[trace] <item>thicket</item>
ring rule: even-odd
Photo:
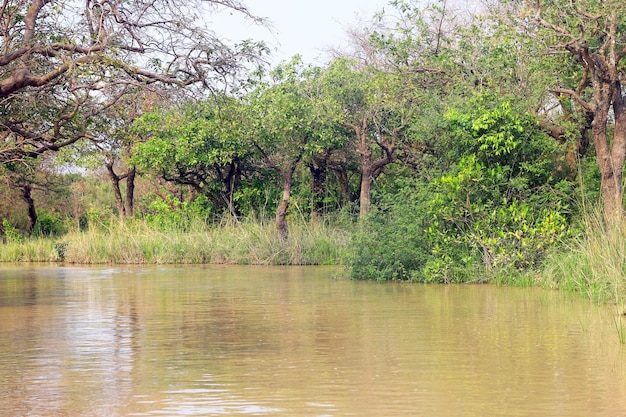
[[[451,110],[443,116],[446,154],[440,154],[440,160],[449,159],[448,169],[428,181],[421,179],[400,179],[393,187],[379,194],[375,204],[376,210],[366,219],[354,241],[355,255],[350,262],[354,278],[375,279],[405,279],[423,282],[452,282],[485,281],[497,276],[516,274],[539,267],[548,251],[566,240],[572,215],[573,183],[559,173],[560,146],[540,130],[531,116],[515,111],[509,101],[498,101],[496,97],[480,95],[468,101],[467,111]]]

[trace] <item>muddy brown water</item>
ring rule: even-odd
[[[13,416],[417,416],[626,416],[626,346],[621,344],[617,329],[622,319],[613,307],[595,306],[581,299],[539,289],[470,285],[437,286],[352,281],[340,277],[340,269],[322,267],[243,267],[239,266],[149,267],[31,267],[1,266],[0,271],[0,416]]]

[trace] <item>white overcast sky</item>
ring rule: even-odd
[[[277,50],[272,52],[272,64],[288,60],[295,54],[301,54],[305,62],[314,64],[325,62],[326,55],[324,51],[330,47],[345,45],[347,41],[346,28],[353,27],[359,19],[369,20],[387,4],[387,0],[244,0],[245,4],[254,15],[269,19],[273,25],[272,31],[254,25],[235,15],[223,14],[213,17],[215,31],[234,41],[251,38],[265,41]]]

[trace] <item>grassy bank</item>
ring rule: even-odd
[[[157,230],[141,219],[124,223],[112,221],[109,226],[96,227],[84,232],[72,232],[57,238],[26,238],[1,245],[0,262],[60,262],[84,264],[178,264],[213,263],[288,265],[323,265],[340,264],[346,255],[349,238],[347,233],[337,228],[321,225],[290,224],[290,237],[286,242],[278,239],[274,224],[256,221],[233,221],[211,226],[201,222],[182,229]]]
[[[199,221],[180,227],[157,227],[142,220],[135,220],[122,223],[116,219],[84,232],[75,231],[56,238],[35,237],[15,239],[0,245],[0,262],[60,262],[82,264],[189,264],[212,263],[275,265],[344,265],[354,247],[349,228],[323,224],[312,226],[304,222],[291,222],[290,227],[290,238],[286,241],[279,240],[273,223],[256,220],[228,221],[212,225]],[[585,217],[584,227],[578,237],[568,240],[545,260],[543,268],[531,273],[504,271],[490,273],[489,282],[505,285],[540,286],[580,294],[595,302],[623,305],[626,294],[626,223],[607,228],[600,214]]]
[[[579,236],[566,243],[562,249],[547,258],[543,269],[536,277],[536,282],[543,286],[582,294],[594,302],[615,304],[619,306],[624,305],[626,293],[626,221],[608,227],[600,213],[593,213],[584,218],[584,230]]]

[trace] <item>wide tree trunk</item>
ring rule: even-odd
[[[371,153],[369,157],[362,157],[362,173],[360,189],[360,208],[359,217],[362,218],[368,214],[370,210],[371,204],[371,187],[373,171],[372,167],[371,158]]]
[[[626,116],[622,104],[613,105],[615,112],[615,123],[613,139],[609,145],[607,134],[608,111],[599,108],[595,113],[592,125],[592,130],[597,162],[601,176],[601,192],[605,217],[608,222],[620,221],[624,216],[622,179],[624,162],[626,155]]]
[[[32,189],[30,185],[26,185],[22,187],[22,196],[23,200],[27,203],[28,211],[28,216],[29,222],[27,226],[27,231],[30,235],[32,233],[35,227],[38,218],[35,206],[34,200],[32,197]]]
[[[369,212],[371,203],[370,197],[371,193],[371,184],[373,171],[372,156],[372,151],[368,144],[368,118],[364,116],[359,125],[353,126],[353,129],[357,138],[357,151],[360,155],[361,159],[361,179],[359,199],[360,210],[359,217],[362,218]]]

